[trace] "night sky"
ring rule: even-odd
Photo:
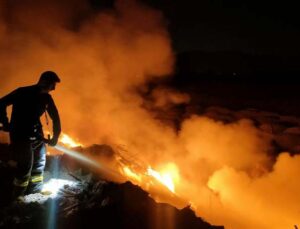
[[[236,73],[241,76],[267,78],[271,76],[284,81],[299,78],[300,70],[300,17],[296,1],[289,0],[276,2],[267,0],[263,1],[247,0],[199,0],[201,1],[189,0],[184,1],[178,0],[143,0],[143,2],[161,11],[165,16],[167,25],[171,38],[174,51],[180,64],[188,62],[188,65],[193,65],[194,71],[202,73],[213,72],[212,74],[226,75]],[[100,9],[109,7],[113,7],[113,0],[90,0],[96,9]]]
[[[239,51],[254,54],[289,55],[297,55],[300,50],[299,40],[300,36],[300,18],[296,1],[281,1],[277,3],[275,1],[227,0],[208,0],[194,1],[190,0],[186,1],[176,1],[168,0],[166,1],[155,1],[157,7],[162,9],[169,21],[169,27],[174,41],[174,45],[177,51],[197,50],[212,51]]]

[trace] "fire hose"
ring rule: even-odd
[[[100,164],[89,158],[81,154],[80,153],[65,147],[58,144],[52,147],[59,151],[60,151],[72,157],[87,163],[96,167],[97,168],[104,168]]]
[[[64,153],[76,159],[84,162],[94,166],[95,167],[99,169],[104,169],[104,167],[99,164],[101,163],[98,163],[91,159],[85,156],[78,152],[68,148],[61,145],[57,144],[54,146],[52,146],[49,144],[50,140],[50,136],[48,133],[47,139],[43,139],[43,141],[51,147],[52,147],[59,151]]]
[[[93,166],[98,169],[101,170],[110,175],[112,175],[115,177],[121,177],[120,173],[117,172],[108,167],[103,165],[96,161],[74,150],[68,148],[58,144],[54,146],[52,146],[52,147],[59,151],[64,153],[76,159]]]
[[[51,136],[48,136],[48,139],[43,139],[43,141],[51,147],[55,148],[55,149],[68,155],[76,159],[93,166],[98,169],[104,170],[104,171],[114,175],[118,174],[119,175],[118,173],[105,166],[101,165],[100,163],[95,161],[88,157],[74,150],[68,148],[64,146],[57,144],[55,146],[51,146],[47,143],[49,143],[49,137]],[[0,126],[0,131],[4,131],[4,130],[3,126]]]

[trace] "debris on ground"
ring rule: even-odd
[[[89,182],[77,182],[76,185],[66,185],[61,189],[55,197],[42,201],[45,197],[42,193],[27,195],[22,202],[15,202],[0,211],[0,227],[9,228],[46,228],[45,223],[54,217],[57,228],[82,228],[99,224],[103,228],[168,228],[170,221],[168,217],[172,216],[173,224],[178,228],[216,229],[221,227],[212,226],[201,219],[195,216],[195,214],[189,207],[179,210],[167,204],[157,203],[151,198],[147,192],[129,182],[119,184],[100,180]],[[55,212],[50,210],[55,208]],[[31,199],[31,201],[26,200]]]

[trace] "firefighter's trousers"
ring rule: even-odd
[[[14,187],[13,194],[15,197],[24,195],[25,194],[35,193],[41,191],[43,183],[43,176],[46,160],[46,151],[45,144],[41,141],[19,141],[11,143],[11,148],[13,155],[14,159],[17,163],[17,167],[13,184]]]

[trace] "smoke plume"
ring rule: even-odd
[[[195,115],[181,123],[179,131],[157,119],[145,108],[143,99],[136,89],[145,87],[150,80],[165,77],[173,72],[174,59],[170,38],[166,29],[166,22],[161,12],[132,0],[117,0],[114,8],[100,11],[96,10],[87,2],[83,0],[69,1],[65,0],[41,1],[25,0],[19,1],[1,0],[0,5],[0,90],[1,97],[17,87],[36,83],[41,72],[52,69],[59,75],[62,81],[52,94],[61,115],[63,131],[87,145],[95,143],[125,145],[128,150],[142,160],[158,168],[170,163],[177,167],[179,175],[176,185],[176,193],[191,204],[197,214],[213,224],[220,224],[232,229],[275,228],[292,228],[300,219],[299,195],[300,187],[297,177],[299,173],[300,160],[298,156],[292,157],[286,153],[279,156],[273,166],[268,155],[270,147],[270,138],[259,131],[247,120],[241,120],[232,124],[226,124]],[[165,107],[171,104],[188,103],[189,97],[176,91],[158,88],[153,91],[154,107]]]

